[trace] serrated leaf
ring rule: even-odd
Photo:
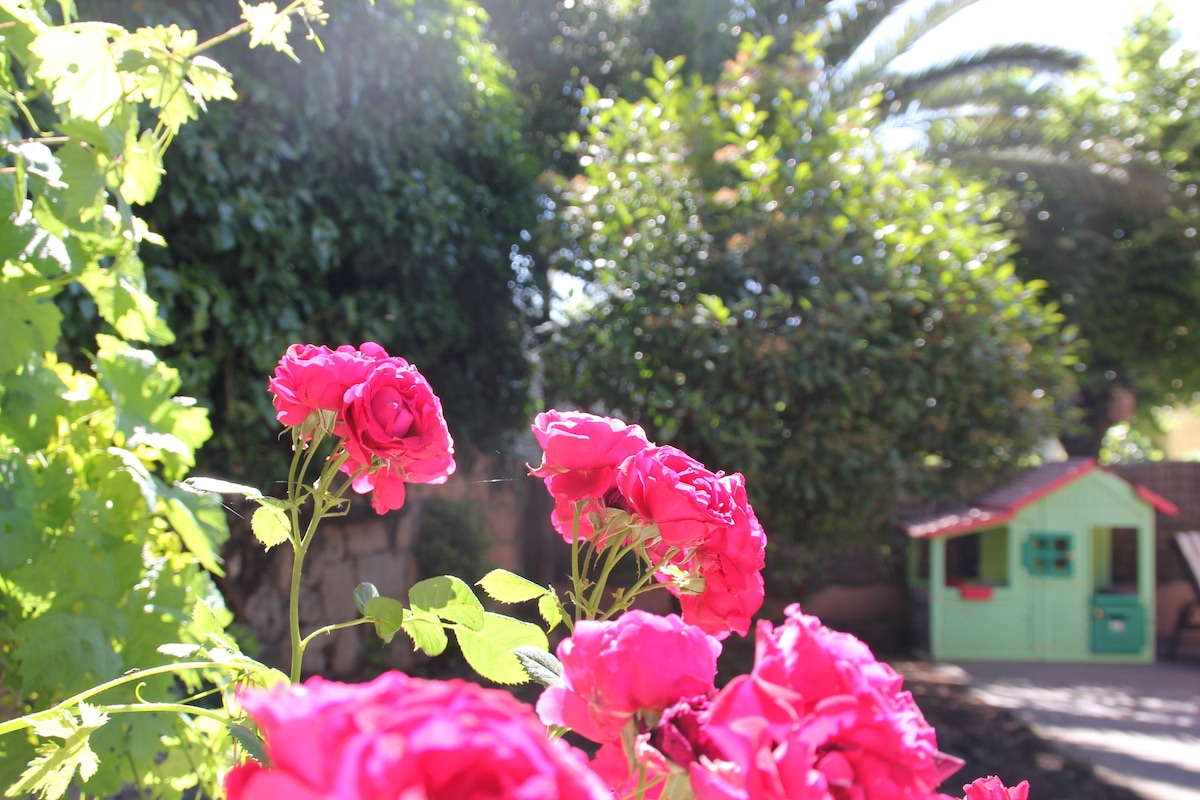
[[[143,205],[149,203],[157,193],[162,176],[165,172],[162,165],[162,158],[157,139],[152,131],[146,130],[138,137],[127,143],[123,153],[123,169],[121,173],[120,194],[130,205]]]
[[[545,595],[552,590],[535,583],[521,576],[504,569],[494,569],[477,582],[487,595],[498,602],[507,603],[517,603],[527,601]]]
[[[219,547],[228,536],[223,508],[217,503],[213,503],[207,496],[165,485],[156,480],[159,496],[163,500],[162,510],[168,521],[187,549],[205,569],[219,576],[225,575],[219,564]]]
[[[379,597],[380,593],[375,585],[369,582],[362,582],[356,587],[353,594],[357,610],[365,616],[365,608],[367,603],[374,598]]]
[[[405,619],[401,627],[409,635],[417,649],[431,656],[436,656],[444,652],[448,644],[448,639],[444,627],[438,618],[425,612],[415,612]]]
[[[394,599],[376,595],[362,604],[361,611],[364,617],[373,620],[377,635],[386,643],[390,642],[406,620],[406,610],[400,602]],[[358,598],[358,594],[356,589],[356,603]]]
[[[125,89],[110,47],[110,39],[124,35],[125,31],[120,26],[98,22],[85,22],[68,25],[48,27],[28,47],[35,58],[31,71],[50,86],[52,99],[56,105],[67,105],[67,116],[78,117],[105,124],[123,100]]]
[[[262,543],[267,550],[290,539],[291,533],[290,521],[285,513],[279,509],[268,505],[263,505],[258,508],[251,517],[251,525],[254,536]]]
[[[256,732],[243,725],[231,723],[228,727],[232,735],[246,752],[249,757],[266,767],[271,767],[271,762],[265,750],[265,744]]]
[[[76,215],[83,221],[95,219],[102,213],[106,197],[106,175],[109,159],[97,150],[78,142],[71,141],[63,145],[56,153],[61,167],[61,181],[67,185],[61,196],[67,207],[66,213]]]
[[[483,624],[483,609],[482,605],[469,586],[461,579],[451,576],[440,576],[418,582],[410,589],[409,596],[410,604],[414,611],[420,610],[427,611],[449,621],[458,623],[474,630],[479,630]]]
[[[107,715],[84,703],[80,703],[80,720],[65,712],[54,720],[40,727],[35,724],[35,731],[39,736],[65,739],[62,744],[48,741],[42,742],[37,749],[38,756],[31,761],[19,780],[5,792],[5,797],[18,797],[32,792],[40,795],[46,800],[57,800],[65,795],[76,772],[86,781],[95,774],[99,764],[98,758],[91,748],[89,740],[92,733],[107,722]]]
[[[549,631],[553,631],[556,626],[563,622],[562,608],[556,596],[552,594],[548,594],[538,598],[538,609],[540,614],[547,624]]]
[[[122,461],[121,471],[129,475],[137,486],[146,504],[146,509],[152,513],[156,511],[158,498],[157,487],[154,479],[145,465],[133,452],[123,448],[109,447],[106,452]]]
[[[563,676],[563,666],[553,653],[537,648],[528,646],[516,648],[513,652],[531,679],[546,687],[566,685]]]
[[[79,281],[90,293],[101,316],[114,327],[121,336],[130,341],[168,344],[174,342],[174,335],[164,319],[159,316],[157,303],[150,297],[146,290],[143,264],[133,251],[122,254],[111,266],[89,265],[80,276]]]
[[[256,488],[224,480],[206,477],[189,477],[182,482],[184,486],[195,491],[212,493],[220,495],[231,494],[237,494],[249,499],[254,500],[263,497],[262,492]]]
[[[526,683],[530,677],[513,651],[522,647],[531,647],[548,651],[548,641],[545,634],[538,626],[509,617],[485,611],[483,627],[478,631],[455,627],[454,631],[465,659],[478,674],[494,682],[507,685]]]
[[[0,350],[0,373],[7,373],[26,363],[32,357],[54,349],[60,337],[61,314],[51,299],[34,297],[29,290],[42,285],[41,279],[31,275],[10,276],[7,271],[0,279],[0,308],[6,310],[0,316],[0,342],[4,343]]]
[[[189,90],[194,100],[204,108],[205,102],[209,100],[228,99],[233,100],[237,99],[237,94],[233,87],[233,76],[217,62],[204,56],[195,56],[191,61],[187,74]]]
[[[265,44],[299,61],[287,40],[292,26],[291,16],[279,14],[275,2],[266,2],[251,6],[241,1],[243,19],[250,25],[249,47],[254,48]]]

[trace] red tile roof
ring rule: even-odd
[[[999,526],[1013,519],[1021,509],[1064,487],[1095,469],[1104,469],[1092,458],[1076,458],[1061,462],[1053,462],[1027,471],[1017,481],[985,494],[970,508],[915,520],[903,525],[909,536],[919,538],[945,536]],[[1140,498],[1161,513],[1172,515],[1178,513],[1177,507],[1168,500],[1144,487],[1122,478],[1131,484]]]

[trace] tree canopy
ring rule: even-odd
[[[376,341],[418,364],[443,395],[455,437],[476,449],[493,446],[526,418],[528,368],[523,352],[525,329],[514,306],[510,250],[537,218],[535,171],[519,133],[520,104],[508,88],[511,72],[484,37],[484,14],[468,0],[350,0],[331,5],[329,23],[319,31],[324,53],[312,42],[295,42],[299,64],[283,69],[275,57],[231,44],[213,50],[237,75],[238,101],[219,105],[180,134],[166,161],[163,188],[144,216],[169,246],[145,252],[148,282],[180,340],[165,353],[183,374],[184,386],[210,404],[216,434],[204,454],[205,471],[275,476],[281,472],[265,379],[289,343]],[[79,4],[84,14],[140,24],[170,19],[215,32],[224,7],[204,0],[164,0],[140,5],[92,0]]]
[[[1011,247],[996,222],[1001,206],[980,184],[962,183],[943,168],[888,149],[870,129],[877,113],[869,106],[839,109],[811,101],[807,85],[820,79],[821,52],[811,38],[798,40],[794,56],[767,64],[770,40],[748,40],[714,86],[660,62],[638,102],[584,95],[590,123],[579,143],[584,174],[558,187],[563,232],[544,257],[584,282],[575,305],[565,310],[541,352],[554,400],[599,405],[647,425],[652,437],[681,446],[716,468],[746,472],[755,507],[778,540],[873,537],[899,494],[947,487],[1019,459],[1056,426],[1052,399],[1070,394],[1072,350],[1056,310],[1039,302],[1037,284],[1024,284],[1014,276]]]

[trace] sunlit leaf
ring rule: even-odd
[[[483,607],[469,586],[462,580],[452,576],[440,576],[418,582],[410,589],[409,596],[410,604],[414,611],[425,611],[447,620],[461,624],[478,631],[483,624]]]
[[[471,667],[483,677],[500,684],[513,685],[527,682],[531,678],[513,651],[521,647],[531,647],[542,650],[548,650],[548,641],[545,634],[538,626],[509,617],[485,611],[483,626],[477,631],[461,628],[454,629],[461,651]]]
[[[504,569],[494,569],[477,582],[487,595],[493,599],[505,603],[517,603],[534,599],[546,594],[551,591],[521,576]]]

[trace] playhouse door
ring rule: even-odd
[[[1031,657],[1041,660],[1069,659],[1087,652],[1090,616],[1089,597],[1081,586],[1078,567],[1077,538],[1071,533],[1031,533],[1023,546],[1023,564],[1030,580],[1030,597],[1032,625]]]

